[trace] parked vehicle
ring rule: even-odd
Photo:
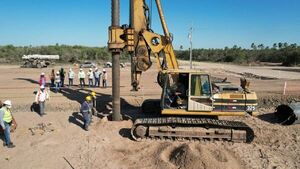
[[[97,66],[97,64],[93,62],[88,61],[84,62],[84,63],[80,65],[80,68],[96,68]]]
[[[112,63],[110,62],[106,62],[104,65],[105,68],[111,68],[112,67]],[[125,64],[124,63],[120,63],[120,67],[123,68],[125,67]]]
[[[42,68],[47,67],[52,64],[54,64],[54,60],[59,60],[59,55],[43,55],[35,54],[33,55],[23,55],[22,59],[24,62],[22,66],[20,67],[27,68]]]

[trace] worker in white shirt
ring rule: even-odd
[[[68,73],[69,83],[69,87],[72,86],[73,86],[74,79],[75,75],[74,71],[70,68]]]
[[[80,83],[81,88],[85,86],[85,73],[82,68],[81,70],[80,68],[79,74],[78,72],[78,76]]]
[[[49,98],[49,95],[47,91],[46,91],[44,86],[41,86],[39,91],[37,92],[35,100],[36,104],[39,104],[40,110],[40,116],[42,116],[46,114],[45,111],[45,104],[46,100],[50,99]]]
[[[107,73],[105,69],[103,69],[102,79],[103,83],[103,88],[106,88],[107,86]]]
[[[100,85],[100,78],[102,74],[101,70],[100,72],[98,68],[95,68],[94,72],[95,84],[94,86],[97,87],[101,86]]]
[[[89,87],[93,87],[93,82],[94,76],[93,71],[90,67],[88,74],[87,72],[88,79]]]
[[[57,71],[55,77],[55,89],[57,93],[60,89],[61,85],[61,80],[60,73],[61,72]]]

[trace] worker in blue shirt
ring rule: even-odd
[[[87,96],[85,100],[82,104],[80,110],[80,111],[82,114],[84,119],[84,123],[83,127],[87,132],[91,121],[91,117],[90,115],[92,107],[92,100],[91,96]]]

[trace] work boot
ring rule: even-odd
[[[12,142],[6,146],[9,148],[14,148],[15,146]]]

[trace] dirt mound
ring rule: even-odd
[[[269,77],[265,76],[260,76],[252,73],[246,72],[242,72],[244,73],[239,73],[239,75],[241,75],[243,77],[251,79],[255,79],[266,80],[274,80],[278,78]]]
[[[253,79],[266,80],[274,80],[279,79],[274,77],[262,76],[258,75],[248,72],[244,72],[240,73],[231,71],[225,71],[228,73],[240,76],[240,77],[244,77],[249,79]]]
[[[168,143],[170,144],[164,144],[158,148],[158,154],[159,159],[157,161],[157,165],[161,168],[167,168],[190,169],[204,169],[213,168],[217,169],[230,168],[230,169],[235,168],[241,168],[240,163],[229,151],[222,148],[218,148],[215,144],[208,143],[210,144],[203,145],[199,143],[194,143],[174,144]]]
[[[283,104],[287,104],[293,102],[299,102],[300,100],[300,96],[298,95],[269,95],[267,96],[259,97],[258,102],[258,107],[260,108],[264,108],[268,109],[273,108],[275,109],[278,106]]]
[[[186,144],[184,144],[180,146],[175,148],[176,149],[172,150],[169,156],[169,158],[170,162],[171,162],[180,168],[191,168],[191,169],[195,168],[202,169],[206,168],[204,162],[201,160],[200,160],[198,155],[192,151],[190,147]]]

